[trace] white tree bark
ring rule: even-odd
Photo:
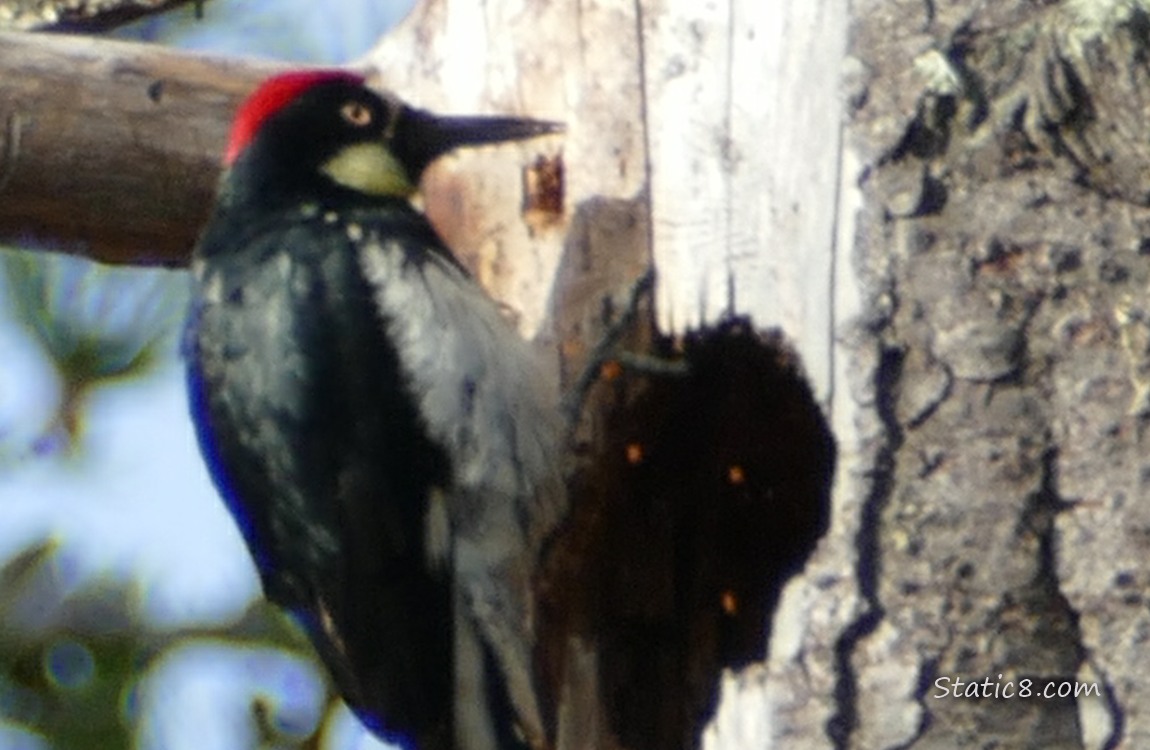
[[[568,3],[469,2],[433,0],[424,3],[363,62],[383,83],[417,104],[438,110],[515,112],[568,123],[567,135],[550,143],[524,143],[521,163],[560,153],[566,170],[565,222],[538,232],[518,215],[518,183],[507,160],[466,153],[427,178],[428,209],[454,248],[480,248],[470,262],[489,289],[519,313],[525,334],[537,333],[544,324],[571,219],[596,200],[638,204],[650,227],[643,252],[600,280],[600,292],[621,303],[643,262],[653,262],[657,272],[656,311],[663,334],[699,329],[734,315],[750,316],[759,329],[781,328],[801,356],[816,394],[839,434],[838,515],[822,568],[839,577],[841,594],[812,613],[811,592],[787,598],[777,638],[783,645],[776,670],[789,684],[772,692],[761,667],[725,680],[723,704],[704,745],[715,750],[770,747],[781,730],[770,717],[802,699],[832,709],[833,677],[829,663],[799,692],[786,665],[811,641],[802,639],[813,617],[847,623],[853,611],[849,569],[859,498],[865,495],[865,472],[857,455],[859,410],[850,393],[836,391],[834,383],[852,364],[836,359],[835,330],[859,303],[849,262],[836,262],[836,253],[850,254],[851,222],[839,222],[843,104],[838,81],[846,43],[846,0],[700,3],[668,0],[635,3],[603,0]],[[461,179],[469,181],[467,208],[450,198]],[[836,629],[824,626],[820,637],[828,650]]]
[[[569,132],[556,145],[525,144],[525,152],[562,153],[566,171],[566,202],[569,213],[590,198],[642,199],[650,205],[653,262],[659,270],[657,304],[660,326],[667,334],[696,329],[733,314],[751,315],[762,328],[781,327],[797,344],[820,400],[830,403],[833,307],[830,303],[842,116],[839,78],[848,18],[845,0],[697,3],[691,2],[467,3],[435,0],[424,3],[363,62],[378,73],[383,84],[432,109],[459,111],[512,111],[567,122]],[[505,215],[489,222],[516,231],[505,243],[531,249],[537,263],[507,265],[503,272],[516,278],[486,278],[523,312],[530,332],[542,318],[548,281],[558,265],[562,232],[531,238],[523,222]],[[460,224],[518,204],[498,187],[518,184],[495,174],[474,193],[481,201]],[[462,155],[460,173],[487,174],[499,168],[494,160],[477,167]]]
[[[371,59],[389,85],[424,103],[446,109],[519,111],[569,122],[567,138],[527,152],[561,153],[567,170],[566,220],[598,198],[630,202],[650,221],[646,254],[658,271],[657,317],[667,334],[712,324],[727,313],[749,314],[759,327],[779,327],[798,351],[839,445],[831,529],[778,608],[768,661],[728,677],[706,747],[937,747],[989,743],[1010,747],[1141,747],[1148,739],[1144,642],[1150,623],[1142,591],[1150,577],[1144,452],[1150,314],[1145,305],[1150,150],[1145,145],[1150,5],[1140,0],[1055,3],[938,4],[888,0],[852,6],[849,56],[846,2],[465,3],[443,0],[426,3]],[[481,253],[486,280],[522,313],[526,331],[540,329],[564,244],[564,224],[534,233],[514,212],[515,202],[484,189],[493,203],[512,207],[484,230],[469,216],[455,218],[482,239],[501,226],[512,238]],[[935,697],[937,678],[1001,684],[1026,680],[1097,683],[1093,697],[1067,701]],[[849,119],[844,148],[838,133],[845,111]]]

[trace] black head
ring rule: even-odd
[[[408,106],[392,96],[382,95],[367,87],[362,77],[347,71],[296,71],[268,79],[238,110],[225,157],[225,165],[231,169],[230,189],[245,191],[263,201],[277,196],[319,200],[329,193],[351,194],[371,198],[408,197],[413,193],[425,168],[437,157],[457,147],[522,139],[561,130],[557,124],[523,119],[494,117],[440,117]]]

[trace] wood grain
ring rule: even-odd
[[[0,33],[0,242],[22,246],[37,245],[116,263],[184,265],[212,198],[231,113],[240,99],[263,78],[283,66],[267,62],[225,60],[172,52],[158,47],[66,36]]]

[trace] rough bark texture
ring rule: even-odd
[[[1150,578],[1146,443],[1150,362],[1148,142],[1144,128],[1150,109],[1150,19],[1142,2],[937,4],[887,1],[856,4],[847,93],[852,107],[848,141],[861,200],[852,265],[865,290],[860,319],[841,341],[856,365],[852,377],[870,486],[860,508],[856,584],[864,606],[834,644],[833,656],[815,651],[818,635],[788,656],[777,650],[771,666],[787,686],[806,684],[832,670],[834,691],[817,681],[804,699],[789,696],[775,733],[802,747],[1143,747],[1150,743],[1146,642],[1150,616],[1144,593]],[[1027,677],[1039,692],[1047,682],[1097,683],[1094,697],[1052,699],[993,696]],[[939,677],[989,683],[990,697],[939,697]],[[827,723],[823,700],[834,697],[834,710]]]

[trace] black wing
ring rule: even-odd
[[[259,571],[267,596],[299,616],[348,702],[368,725],[385,736],[415,740],[420,748],[447,746],[451,738],[452,656],[451,584],[447,567],[430,564],[426,530],[430,499],[447,478],[446,460],[426,437],[366,283],[357,269],[354,245],[342,230],[318,220],[301,221],[288,229],[246,239],[241,254],[210,247],[188,329],[189,384],[199,439],[217,486],[240,526]],[[411,227],[411,242],[419,242],[424,229]]]

